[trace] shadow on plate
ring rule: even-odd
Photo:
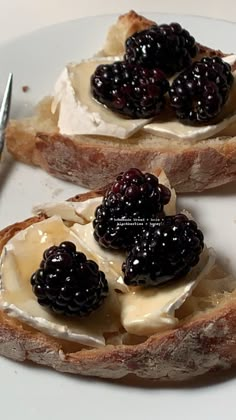
[[[205,190],[201,192],[197,193],[182,193],[184,194],[179,193],[179,196],[187,196],[193,198],[198,198],[207,196],[208,198],[218,196],[227,197],[234,196],[236,192],[236,181],[232,181],[232,182],[213,188]]]
[[[66,378],[69,378],[74,381],[80,381],[81,383],[92,384],[108,384],[115,388],[134,388],[154,390],[191,390],[212,387],[219,386],[227,382],[235,381],[236,377],[236,366],[230,369],[207,374],[188,380],[176,382],[177,381],[161,381],[138,378],[134,375],[129,375],[120,379],[107,379],[95,377],[76,375],[69,373],[62,373],[45,366],[38,365],[30,361],[23,362],[24,369],[28,369],[36,371],[38,370],[46,372],[51,375],[59,375]],[[17,371],[18,363],[14,361],[9,361],[15,364],[15,371]]]

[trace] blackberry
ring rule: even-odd
[[[169,92],[171,106],[175,109],[176,114],[179,119],[188,122],[206,122],[216,117],[221,112],[222,108],[226,101],[233,83],[233,77],[230,65],[218,57],[205,57],[194,63],[186,70],[180,73],[173,82]]]
[[[95,99],[113,111],[127,116],[133,118],[150,118],[160,113],[165,101],[164,96],[169,88],[169,83],[161,70],[157,69],[148,69],[121,61],[117,61],[112,64],[104,64],[97,67],[91,78],[91,92]]]
[[[158,178],[151,174],[147,173],[143,173],[136,168],[132,168],[127,171],[120,174],[112,185],[107,191],[104,197],[101,205],[97,207],[95,214],[95,218],[93,222],[94,232],[94,236],[101,246],[114,249],[127,248],[132,244],[134,238],[144,225],[148,224],[151,218],[155,217],[163,213],[163,206],[169,202],[170,198],[170,189],[159,183]]]
[[[74,315],[82,317],[87,315],[99,307],[108,293],[108,284],[103,272],[99,270],[98,266],[93,260],[87,260],[86,256],[81,252],[77,252],[75,246],[72,242],[66,241],[57,246],[52,246],[45,251],[39,269],[32,274],[31,279],[31,283],[33,291],[37,298],[39,304],[59,314],[71,316]]]
[[[138,237],[126,260],[123,264],[122,269],[124,273],[124,282],[129,285],[138,286],[136,285],[152,286],[156,286],[178,278],[187,274],[193,266],[197,264],[204,245],[203,240],[203,235],[194,221],[190,220],[183,214],[178,214],[174,216],[167,216],[157,221],[154,225],[144,232],[142,236]]]
[[[153,68],[159,68],[165,73],[170,76],[177,72],[178,72],[190,65],[192,61],[192,58],[196,56],[198,49],[195,40],[186,29],[183,29],[179,23],[171,23],[170,25],[164,24],[159,26],[155,25],[145,30],[135,33],[126,40],[126,52],[124,57],[125,61],[146,67]]]

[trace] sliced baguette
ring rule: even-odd
[[[203,284],[199,283],[192,295],[176,313],[180,320],[179,324],[171,330],[157,333],[148,338],[140,339],[138,343],[107,344],[102,348],[84,348],[78,344],[55,338],[40,332],[9,316],[4,312],[0,311],[0,354],[4,356],[21,362],[29,360],[41,365],[49,366],[61,372],[115,379],[132,374],[142,378],[155,379],[162,381],[178,381],[188,379],[211,372],[229,368],[236,363],[236,301],[235,280],[232,276],[225,273],[219,266],[215,266]],[[8,240],[21,230],[44,219],[47,215],[40,215],[10,226],[0,232],[0,253]],[[103,194],[104,190],[102,189],[74,197],[70,200],[81,201]]]
[[[182,140],[166,139],[148,133],[142,130],[128,139],[122,140],[113,137],[84,135],[66,136],[59,133],[57,125],[58,116],[51,113],[51,102],[52,98],[48,97],[39,104],[33,117],[20,120],[10,120],[6,135],[7,148],[15,158],[28,164],[38,165],[46,171],[57,177],[70,181],[89,188],[94,188],[103,185],[113,179],[114,175],[130,167],[130,162],[141,169],[154,170],[159,167],[163,168],[177,192],[199,191],[210,188],[236,180],[236,124],[230,127],[228,131],[224,131],[224,136],[200,141],[194,143]],[[123,53],[125,39],[134,32],[148,27],[154,23],[132,11],[119,18],[109,31],[101,55],[115,55]],[[216,51],[205,46],[199,45],[199,56],[206,55],[225,55],[220,51]]]

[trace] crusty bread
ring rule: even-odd
[[[228,133],[224,131],[224,136],[200,141],[194,143],[180,139],[165,139],[148,133],[142,130],[128,139],[122,140],[112,137],[85,135],[69,136],[61,135],[58,130],[57,123],[58,116],[51,113],[51,98],[47,97],[39,104],[33,117],[10,121],[6,135],[7,147],[11,154],[17,159],[29,164],[38,165],[48,172],[55,176],[89,188],[95,188],[102,185],[112,179],[118,173],[128,168],[131,161],[133,166],[143,169],[154,170],[159,167],[163,168],[177,192],[199,191],[226,183],[236,179],[236,165],[235,161],[236,149],[236,125],[229,127]],[[121,54],[124,47],[124,40],[135,31],[149,27],[154,23],[132,11],[119,18],[109,31],[101,55]],[[220,51],[216,51],[199,44],[199,55],[225,55]]]
[[[124,47],[126,39],[134,33],[148,28],[156,23],[148,19],[143,16],[137,14],[135,11],[131,10],[131,11],[127,13],[120,16],[115,24],[111,26],[108,32],[102,51],[99,52],[99,55],[104,56],[121,56],[124,52]]]
[[[125,43],[126,39],[136,32],[144,30],[157,23],[143,16],[138,14],[133,10],[118,17],[117,21],[109,28],[104,44],[103,49],[99,53],[99,55],[104,56],[120,56],[124,54],[125,48]],[[206,46],[198,43],[199,50],[198,57],[206,54],[210,56],[217,55],[222,57],[225,55],[222,51],[213,49]]]
[[[0,354],[20,362],[29,360],[39,364],[48,366],[62,372],[116,379],[132,374],[142,378],[175,381],[183,380],[207,373],[229,368],[236,363],[236,301],[235,280],[232,276],[228,275],[219,267],[215,266],[204,284],[199,283],[192,295],[176,313],[181,322],[173,329],[155,334],[146,339],[139,338],[139,342],[125,343],[116,345],[107,343],[103,348],[84,348],[80,345],[52,337],[39,332],[16,319],[0,311]],[[38,217],[34,217],[6,228],[0,232],[0,253],[7,241],[19,231],[47,217],[41,213]],[[76,201],[83,201],[101,194],[105,191],[103,189],[76,196],[70,200]]]

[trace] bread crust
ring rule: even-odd
[[[138,167],[142,170],[154,171],[161,166],[164,170],[171,184],[177,192],[198,192],[236,180],[236,136],[232,136],[200,141],[194,144],[187,144],[180,140],[175,140],[175,147],[169,147],[170,140],[157,138],[158,146],[140,147],[140,139],[143,135],[133,137],[130,143],[122,146],[122,140],[114,140],[112,144],[101,138],[92,139],[88,136],[81,136],[77,139],[56,133],[47,133],[43,132],[25,133],[25,127],[20,127],[20,122],[15,121],[10,124],[7,131],[7,140],[8,148],[15,158],[29,164],[39,165],[43,169],[54,176],[88,188],[95,188],[110,182],[119,173],[130,167],[130,161],[134,167]]]
[[[22,325],[15,322],[2,313],[0,319],[0,355],[22,362],[27,360],[53,368],[57,371],[82,375],[116,379],[132,374],[142,378],[175,381],[185,380],[208,373],[228,369],[234,365],[236,361],[236,298],[232,302],[184,325],[170,332],[152,336],[142,344],[130,345],[107,346],[103,349],[84,349],[73,352],[66,352],[61,345],[60,341],[33,330],[29,330]]]
[[[77,143],[68,137],[57,134],[50,135],[43,133],[37,133],[37,149],[40,154],[38,160],[42,168],[53,175],[89,188],[95,188],[111,181],[119,173],[129,168],[130,164],[143,170],[155,171],[159,167],[163,168],[173,186],[177,192],[201,191],[207,188],[215,187],[236,179],[236,137],[226,140],[225,138],[219,139],[217,143],[208,144],[204,142],[185,148],[181,147],[181,140],[178,147],[172,149],[150,148],[141,149],[138,144],[132,144],[132,147],[125,148],[120,147],[115,150],[112,146],[107,146],[98,142],[96,146],[86,143]],[[67,161],[64,156],[71,156]]]
[[[184,320],[175,329],[153,335],[142,343],[133,345],[110,345],[97,349],[73,348],[61,340],[41,333],[0,311],[0,355],[22,362],[27,360],[50,367],[58,371],[89,376],[117,379],[131,374],[143,378],[161,381],[179,381],[188,379],[211,372],[229,368],[235,364],[236,360],[236,292],[232,292],[222,300],[220,304],[214,308],[205,312],[199,313]],[[12,225],[6,228],[0,232],[0,254],[4,245],[13,235],[34,223],[47,217],[43,214]],[[105,188],[75,196],[69,200],[78,201],[83,201],[104,193]]]

